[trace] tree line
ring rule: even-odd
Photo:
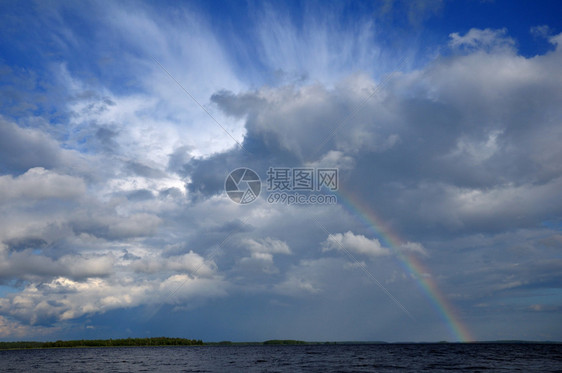
[[[183,346],[204,345],[202,340],[179,338],[155,337],[153,338],[130,338],[122,339],[88,340],[72,340],[64,341],[60,340],[53,342],[30,342],[26,341],[16,342],[0,342],[0,349],[15,349],[38,348],[60,348],[83,347],[115,347],[138,346]]]

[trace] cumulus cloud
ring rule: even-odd
[[[247,102],[249,94],[254,97],[254,102],[262,101],[262,105],[244,106],[248,117],[246,124],[248,133],[245,141],[261,142],[269,148],[288,153],[285,157],[295,156],[299,162],[314,162],[326,157],[326,161],[341,152],[339,157],[348,155],[339,162],[344,166],[351,164],[349,155],[362,151],[372,151],[383,152],[393,147],[399,139],[389,119],[388,114],[379,97],[374,97],[363,110],[353,113],[364,99],[376,89],[376,83],[364,75],[354,79],[341,82],[336,90],[320,85],[312,85],[300,87],[284,87],[277,89],[265,88],[256,93],[235,95],[224,92],[219,96],[215,94],[214,99],[221,109],[228,111],[233,105],[241,105],[239,101]],[[342,95],[341,90],[347,94]],[[249,143],[250,149],[253,144]]]
[[[50,198],[67,199],[77,198],[86,192],[86,186],[84,182],[81,178],[65,175],[58,174],[40,167],[36,167],[30,169],[23,174],[14,178],[10,175],[0,176],[0,200],[7,201],[7,200],[22,199],[33,200]]]
[[[428,255],[427,251],[423,246],[421,243],[415,242],[407,242],[399,246],[399,250],[406,252],[408,252],[420,254],[427,256]]]
[[[64,163],[66,158],[65,153],[70,153],[60,148],[59,144],[48,135],[39,129],[35,128],[22,128],[0,116],[0,171],[4,172],[22,173],[32,168],[45,168],[49,169],[60,165]]]
[[[43,336],[58,330],[59,328],[52,327],[48,328],[26,325],[22,324],[19,322],[3,316],[0,316],[0,338],[18,339],[27,338],[32,335],[35,336]]]
[[[298,265],[293,265],[289,271],[287,272],[285,280],[275,285],[274,290],[281,294],[299,297],[303,296],[307,296],[320,293],[324,291],[323,286],[324,283],[323,278],[326,274],[326,269],[332,266],[334,262],[324,259],[318,260],[303,260],[298,263]]]
[[[0,312],[19,321],[14,325],[39,325],[50,326],[59,321],[74,319],[84,315],[92,315],[106,312],[113,309],[134,307],[142,304],[160,306],[166,304],[180,303],[187,304],[196,298],[209,298],[225,295],[226,284],[218,277],[204,279],[183,274],[175,274],[163,279],[146,279],[142,281],[135,281],[129,277],[108,279],[98,278],[91,278],[81,281],[75,281],[65,277],[57,277],[51,281],[38,284],[32,283],[28,285],[18,294],[9,294],[0,300]]]
[[[338,250],[348,250],[351,252],[372,257],[389,255],[391,251],[381,245],[379,240],[375,238],[371,239],[368,238],[363,235],[357,235],[350,231],[343,233],[339,233],[330,235],[323,245],[323,251]]]
[[[286,242],[267,237],[264,239],[253,239],[247,238],[240,241],[240,246],[250,251],[250,257],[242,257],[239,261],[239,270],[246,273],[255,271],[259,271],[270,274],[277,273],[279,272],[278,268],[274,265],[274,255],[279,254],[290,255],[292,253]]]
[[[36,253],[29,249],[18,252],[10,252],[7,250],[0,251],[0,257],[2,260],[0,264],[0,280],[23,279],[29,280],[46,279],[62,275],[75,279],[81,279],[91,277],[105,277],[115,272],[113,266],[115,262],[113,255],[90,255],[86,256],[70,255],[65,255],[59,258],[53,259],[47,256]]]

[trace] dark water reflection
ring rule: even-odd
[[[218,372],[297,372],[302,371],[325,372],[451,372],[455,371],[478,372],[562,372],[562,345],[545,344],[381,344],[377,345],[311,345],[289,346],[213,346],[157,347],[89,348],[0,351],[0,371],[5,372]]]

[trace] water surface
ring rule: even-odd
[[[255,372],[298,372],[302,371],[319,372],[450,372],[454,371],[481,372],[562,372],[562,345],[550,344],[413,344],[339,345],[256,346],[192,346],[49,349],[0,351],[0,371],[5,372],[228,372],[234,371]]]

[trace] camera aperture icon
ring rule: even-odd
[[[234,202],[240,204],[248,204],[254,201],[259,195],[261,191],[261,181],[258,174],[254,171],[248,168],[239,168],[232,171],[227,177],[225,181],[225,190],[229,198]]]

